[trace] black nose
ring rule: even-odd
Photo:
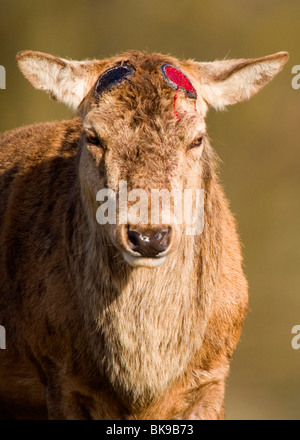
[[[149,258],[154,257],[163,252],[167,250],[170,244],[171,228],[165,229],[160,228],[154,231],[145,233],[140,231],[136,229],[135,230],[128,228],[127,232],[129,244],[132,250],[139,253],[143,257]]]

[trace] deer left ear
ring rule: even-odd
[[[63,102],[72,108],[76,110],[82,101],[96,81],[99,75],[101,68],[99,61],[72,61],[60,58],[44,53],[32,51],[22,51],[17,54],[17,61],[20,69],[29,82],[36,88],[48,92],[53,99]]]
[[[202,96],[208,104],[218,109],[223,109],[225,106],[241,102],[248,99],[259,91],[277,75],[282,69],[289,57],[288,52],[278,52],[278,53],[260,58],[252,59],[227,60],[204,63],[196,63],[198,77],[200,81]]]

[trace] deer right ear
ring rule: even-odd
[[[275,54],[255,59],[248,59],[226,60],[204,63],[195,63],[198,75],[200,79],[202,96],[208,104],[218,109],[222,109],[228,105],[247,100],[259,91],[279,73],[287,61],[289,57],[287,52],[279,52]]]
[[[22,51],[17,54],[17,60],[19,68],[29,82],[36,88],[40,90],[44,90],[49,93],[52,98],[64,103],[76,110],[77,110],[81,102],[99,77],[100,65],[100,61],[71,61],[55,57],[51,55],[33,51]]]

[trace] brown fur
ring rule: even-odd
[[[67,62],[47,55],[26,52],[19,55],[19,63],[26,76],[36,87],[45,89],[60,100],[76,102],[81,116],[69,121],[40,124],[4,133],[0,139],[1,194],[0,205],[1,228],[0,243],[0,324],[5,327],[7,335],[6,350],[0,350],[0,414],[5,418],[102,419],[220,419],[224,417],[224,389],[231,356],[239,338],[247,307],[247,283],[243,274],[240,246],[235,223],[217,176],[216,158],[206,136],[204,119],[209,99],[201,94],[201,82],[205,94],[211,77],[206,62],[202,66],[191,61],[181,63],[176,59],[157,54],[148,54],[132,51],[116,58],[69,67],[80,77],[88,76],[84,97],[66,97],[69,88],[59,89],[43,83],[33,75],[31,62],[56,63],[52,69],[69,69]],[[123,260],[122,252],[126,252],[124,225],[100,226],[96,221],[96,192],[104,186],[117,190],[119,180],[126,180],[130,188],[203,188],[205,192],[205,226],[201,236],[185,236],[182,227],[173,225],[172,241],[166,262],[158,267],[133,267]],[[162,78],[158,67],[164,63],[170,63],[183,70],[196,86],[199,96],[195,113],[193,101],[179,91],[178,104],[181,120],[173,114],[174,92]],[[121,61],[128,61],[136,68],[136,75],[128,82],[114,88],[99,100],[93,99],[93,85],[100,74]],[[104,149],[86,144],[84,133],[93,129],[101,137]],[[203,137],[203,151],[187,148],[200,133]],[[63,70],[67,83],[73,79]],[[234,62],[232,72],[240,71]],[[224,77],[229,77],[227,62]]]

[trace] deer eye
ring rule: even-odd
[[[196,139],[192,142],[193,143],[189,145],[188,150],[190,150],[194,148],[200,147],[202,145],[203,141],[203,137],[200,137]]]
[[[87,132],[86,135],[86,142],[91,145],[94,145],[100,148],[102,147],[102,145],[101,141],[97,135],[93,132]]]

